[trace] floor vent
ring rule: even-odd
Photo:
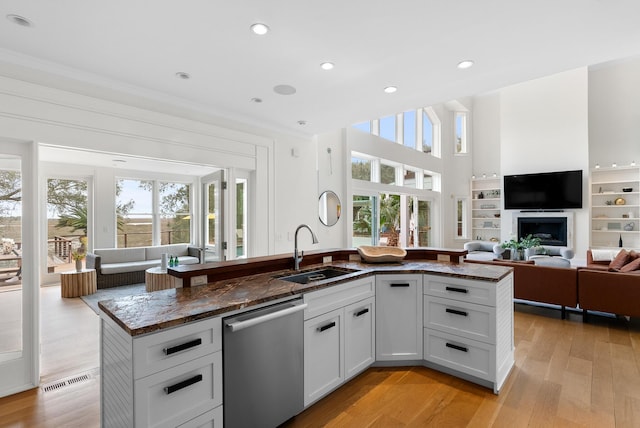
[[[65,387],[87,381],[95,377],[95,375],[99,372],[97,368],[86,373],[79,375],[60,380],[40,386],[43,392],[49,392],[59,390]]]

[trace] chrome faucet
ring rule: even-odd
[[[316,236],[309,226],[305,224],[300,224],[302,225],[298,226],[295,232],[294,253],[294,270],[299,270],[300,266],[300,263],[303,259],[304,251],[300,251],[300,256],[298,256],[298,233],[301,228],[304,228],[308,229],[312,236],[313,244],[317,244],[318,240]]]

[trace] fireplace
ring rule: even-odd
[[[517,235],[518,239],[531,235],[540,238],[541,245],[558,246],[568,246],[568,230],[567,217],[557,217],[518,217],[517,222]]]

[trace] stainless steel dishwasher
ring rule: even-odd
[[[303,311],[307,305],[300,298],[233,316],[224,319],[223,347],[224,385],[224,428],[275,427],[301,412],[304,406],[303,371],[304,326]]]

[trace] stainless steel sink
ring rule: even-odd
[[[338,277],[350,274],[358,271],[349,269],[330,267],[332,268],[326,268],[316,269],[309,271],[304,271],[296,274],[284,276],[279,276],[276,278],[286,281],[302,284],[306,284],[313,281],[319,281]]]

